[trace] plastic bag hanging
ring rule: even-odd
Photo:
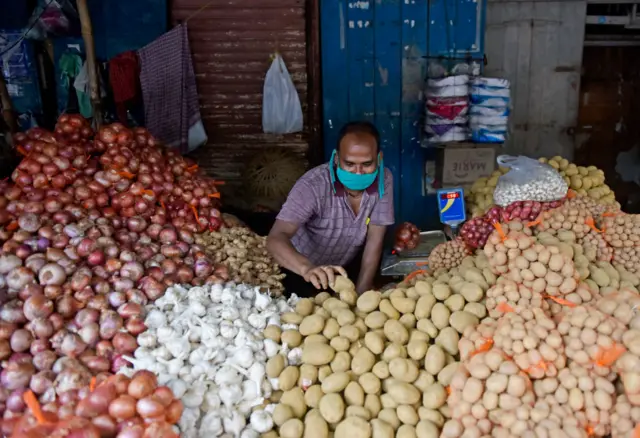
[[[303,129],[303,116],[299,97],[282,57],[276,53],[273,58],[272,63],[266,75],[263,91],[263,130],[266,133],[277,134],[284,134],[298,132]]]

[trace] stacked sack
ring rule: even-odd
[[[506,137],[510,102],[510,82],[505,79],[478,77],[471,80],[470,91],[470,111],[469,123],[472,141],[480,143],[503,143]]]
[[[425,129],[429,143],[437,143],[463,141],[469,138],[468,126],[469,98],[469,75],[459,75],[438,79],[428,79],[426,91],[426,112]]]

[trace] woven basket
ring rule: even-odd
[[[243,183],[249,197],[255,200],[265,200],[278,203],[283,203],[294,184],[304,173],[306,169],[305,163],[302,159],[286,149],[278,148],[269,148],[255,155],[247,164],[243,173]]]

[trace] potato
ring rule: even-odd
[[[474,315],[480,319],[484,319],[487,315],[486,305],[479,303],[467,303],[464,307],[464,311],[465,311]]]
[[[431,374],[431,375],[436,376],[445,366],[446,362],[446,358],[444,350],[441,346],[436,344],[429,347],[425,356],[425,370]]]
[[[311,386],[305,391],[304,396],[304,400],[306,405],[311,408],[317,408],[320,400],[325,394],[323,392],[320,385],[316,384]]]
[[[426,391],[426,389],[434,383],[435,383],[435,379],[433,375],[429,374],[426,370],[420,370],[418,378],[412,384],[422,392]]]
[[[311,345],[304,345],[302,353],[302,362],[308,364],[316,366],[326,365],[332,361],[334,357],[336,352],[334,348],[329,345],[320,343],[316,343]]]
[[[426,334],[431,338],[435,338],[438,334],[438,329],[433,323],[430,319],[424,318],[417,321],[416,328],[420,331]]]
[[[426,420],[430,421],[440,428],[442,428],[445,423],[445,419],[441,412],[437,411],[439,410],[428,409],[422,406],[418,410],[418,415],[421,420]]]
[[[456,311],[451,314],[449,319],[449,323],[458,333],[462,334],[467,327],[478,325],[480,321],[479,321],[478,317],[471,313],[464,311]]]
[[[329,438],[329,426],[320,413],[311,415],[311,411],[305,418],[304,425],[305,428],[303,438]]]
[[[280,339],[282,331],[280,327],[276,325],[268,325],[263,332],[263,336],[267,339],[270,339],[277,343],[280,343]]]
[[[355,314],[351,310],[347,309],[338,309],[331,313],[336,319],[338,323],[341,327],[353,324],[355,322],[356,318]]]
[[[407,343],[409,338],[409,334],[406,328],[398,321],[394,319],[390,319],[385,322],[384,327],[384,333],[389,341],[403,345]]]
[[[418,378],[419,371],[413,360],[401,358],[397,357],[390,361],[389,366],[389,370],[392,377],[398,380],[405,382],[410,383],[414,381]]]
[[[407,358],[407,353],[405,347],[399,344],[391,343],[387,347],[383,353],[382,358],[384,361],[388,362],[397,357]]]
[[[329,423],[337,423],[343,418],[345,409],[344,401],[340,395],[335,393],[324,395],[320,400],[318,408],[323,418]]]
[[[417,438],[415,427],[411,426],[412,425],[402,424],[398,429],[396,433],[396,438]]]
[[[351,362],[351,368],[354,373],[359,376],[371,370],[375,363],[375,357],[368,348],[362,346],[358,351],[353,358]]]
[[[454,356],[459,353],[458,346],[459,339],[459,335],[457,331],[451,327],[446,327],[441,330],[435,340],[436,344],[441,346],[446,352]],[[315,344],[318,345],[323,345],[321,344]]]
[[[322,391],[326,394],[333,393],[338,393],[344,390],[347,386],[351,380],[349,375],[345,372],[338,372],[330,375],[326,377],[322,383],[321,387]]]
[[[298,330],[289,329],[282,332],[281,337],[281,344],[287,344],[288,347],[293,348],[300,346],[302,342],[302,337]]]
[[[412,406],[408,405],[401,405],[397,407],[396,412],[399,420],[404,424],[415,426],[418,422],[420,420],[416,411]]]
[[[290,406],[293,411],[294,415],[298,418],[302,418],[307,410],[307,406],[304,400],[304,394],[301,388],[295,386],[293,389],[284,392],[281,397],[280,402]]]
[[[453,294],[455,295],[451,295],[448,299],[444,301],[445,306],[451,311],[455,311],[462,310],[464,307],[466,302],[465,301],[463,296],[459,294]]]
[[[391,425],[395,431],[400,425],[400,421],[397,416],[395,408],[384,408],[378,415],[379,419]]]
[[[281,315],[281,320],[283,323],[292,324],[300,324],[303,318],[303,316],[298,314],[295,312],[286,312]]]
[[[358,378],[358,382],[366,394],[378,394],[381,388],[381,383],[379,378],[372,372],[367,372],[369,373],[365,373]]]
[[[397,320],[400,318],[400,314],[392,305],[389,299],[384,299],[380,301],[379,307],[380,311],[384,313],[388,318],[392,319]]]
[[[331,339],[336,336],[338,336],[339,330],[340,330],[340,326],[337,321],[333,318],[330,318],[326,320],[322,333],[327,339]]]
[[[299,376],[299,368],[295,366],[287,366],[278,377],[279,388],[284,391],[287,391],[293,388],[297,384]]]
[[[309,298],[300,298],[296,304],[295,309],[296,313],[304,317],[312,314],[315,306],[313,300]]]
[[[332,338],[329,344],[332,347],[338,352],[343,352],[347,351],[350,347],[351,343],[349,339],[346,338],[341,336],[337,336],[337,337]]]
[[[393,427],[388,423],[378,418],[374,418],[376,419],[371,420],[372,434],[372,438],[395,438],[396,436]]]
[[[330,365],[332,372],[345,372],[351,369],[351,356],[348,352],[344,351],[338,351]]]
[[[285,367],[285,356],[278,354],[269,359],[266,364],[266,373],[269,378],[277,378],[281,374]]]
[[[279,429],[279,434],[281,438],[302,438],[303,433],[304,429],[304,425],[300,419],[294,418],[295,419],[290,419],[283,424]]]
[[[383,353],[385,340],[382,336],[375,332],[366,332],[364,339],[364,343],[367,348],[374,354],[379,354]]]
[[[452,379],[455,373],[458,369],[461,363],[457,362],[451,362],[444,367],[437,375],[437,379],[439,383],[446,387],[450,385]]]
[[[349,289],[351,290],[343,290],[343,291],[339,293],[340,299],[342,301],[350,305],[350,306],[354,306],[356,303],[358,296],[357,292],[353,289]]]
[[[316,305],[322,306],[323,304],[327,299],[331,297],[331,294],[325,291],[324,291],[322,292],[321,292],[316,295],[314,300]]]
[[[420,340],[416,340],[414,341],[410,341],[407,345],[407,352],[410,357],[415,360],[418,361],[422,360],[425,356],[428,348],[427,342]],[[420,333],[422,332],[415,331],[412,333]]]
[[[355,381],[351,381],[347,386],[344,393],[345,402],[349,405],[354,405],[363,406],[364,404],[365,394],[363,389],[359,383]]]
[[[416,426],[416,436],[419,438],[437,438],[440,436],[440,432],[438,428],[435,424],[430,421],[426,420],[421,420]]]
[[[280,403],[276,405],[272,414],[272,418],[274,422],[277,426],[282,426],[285,422],[294,417],[293,411],[291,407],[285,404]]]
[[[465,283],[461,289],[461,294],[467,302],[478,302],[483,299],[484,294],[483,290],[478,284],[472,283]]]
[[[364,407],[370,411],[372,416],[376,418],[382,407],[379,396],[374,394],[366,394],[365,399]]]
[[[382,328],[387,320],[388,319],[387,315],[379,311],[375,311],[366,316],[364,321],[367,327],[374,329]]]
[[[335,437],[362,438],[370,438],[372,434],[372,429],[370,423],[366,420],[357,416],[352,416],[345,419],[338,424],[335,431]]]
[[[377,309],[379,304],[381,300],[381,292],[371,290],[364,293],[358,297],[356,304],[357,310],[364,312],[369,313]]]
[[[447,299],[451,294],[451,290],[449,286],[446,284],[434,284],[432,290],[433,296],[438,300],[443,301]]]
[[[359,329],[358,329],[352,325],[347,325],[342,327],[341,327],[339,331],[339,335],[348,339],[349,339],[349,341],[353,342],[357,341],[360,337],[361,333],[360,333]]]
[[[333,371],[329,365],[323,365],[325,366],[321,366],[318,370],[318,379],[321,383],[325,378],[334,373],[333,372]]]
[[[412,313],[407,313],[402,315],[398,321],[409,330],[413,329],[415,326],[417,321],[415,317]]]
[[[423,394],[423,406],[429,409],[438,409],[444,405],[447,398],[447,394],[445,388],[439,383],[433,383]]]
[[[450,311],[443,303],[437,302],[433,307],[431,314],[431,320],[434,326],[440,330],[448,326],[449,324]]]
[[[429,294],[425,294],[420,297],[417,302],[415,308],[414,314],[417,319],[428,318],[430,317],[431,313],[433,307],[437,301],[435,297],[430,293]]]
[[[308,336],[313,334],[317,334],[321,333],[324,327],[325,323],[325,319],[317,314],[313,314],[305,317],[300,324],[299,331],[302,336]]]
[[[420,399],[420,393],[416,387],[408,383],[393,379],[389,379],[386,381],[387,387],[387,393],[399,404],[412,404],[417,403]]]
[[[380,379],[384,379],[388,378],[390,374],[389,372],[388,363],[383,361],[379,362],[377,362],[372,369],[372,373],[377,377]]]

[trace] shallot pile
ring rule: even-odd
[[[197,233],[218,230],[223,224],[215,181],[200,174],[195,164],[172,151],[162,148],[143,127],[130,130],[119,124],[105,126],[91,139],[93,134],[87,122],[79,116],[62,115],[53,134],[39,128],[15,136],[16,149],[25,156],[9,181],[0,183],[0,350],[1,368],[0,411],[6,421],[19,416],[26,409],[22,396],[30,389],[43,406],[61,400],[79,400],[78,392],[89,385],[92,376],[113,372],[129,364],[123,356],[133,354],[137,347],[136,336],[145,330],[143,307],[162,296],[166,288],[174,284],[200,285],[225,282],[228,278],[227,267],[214,263],[203,247],[195,243]]]

